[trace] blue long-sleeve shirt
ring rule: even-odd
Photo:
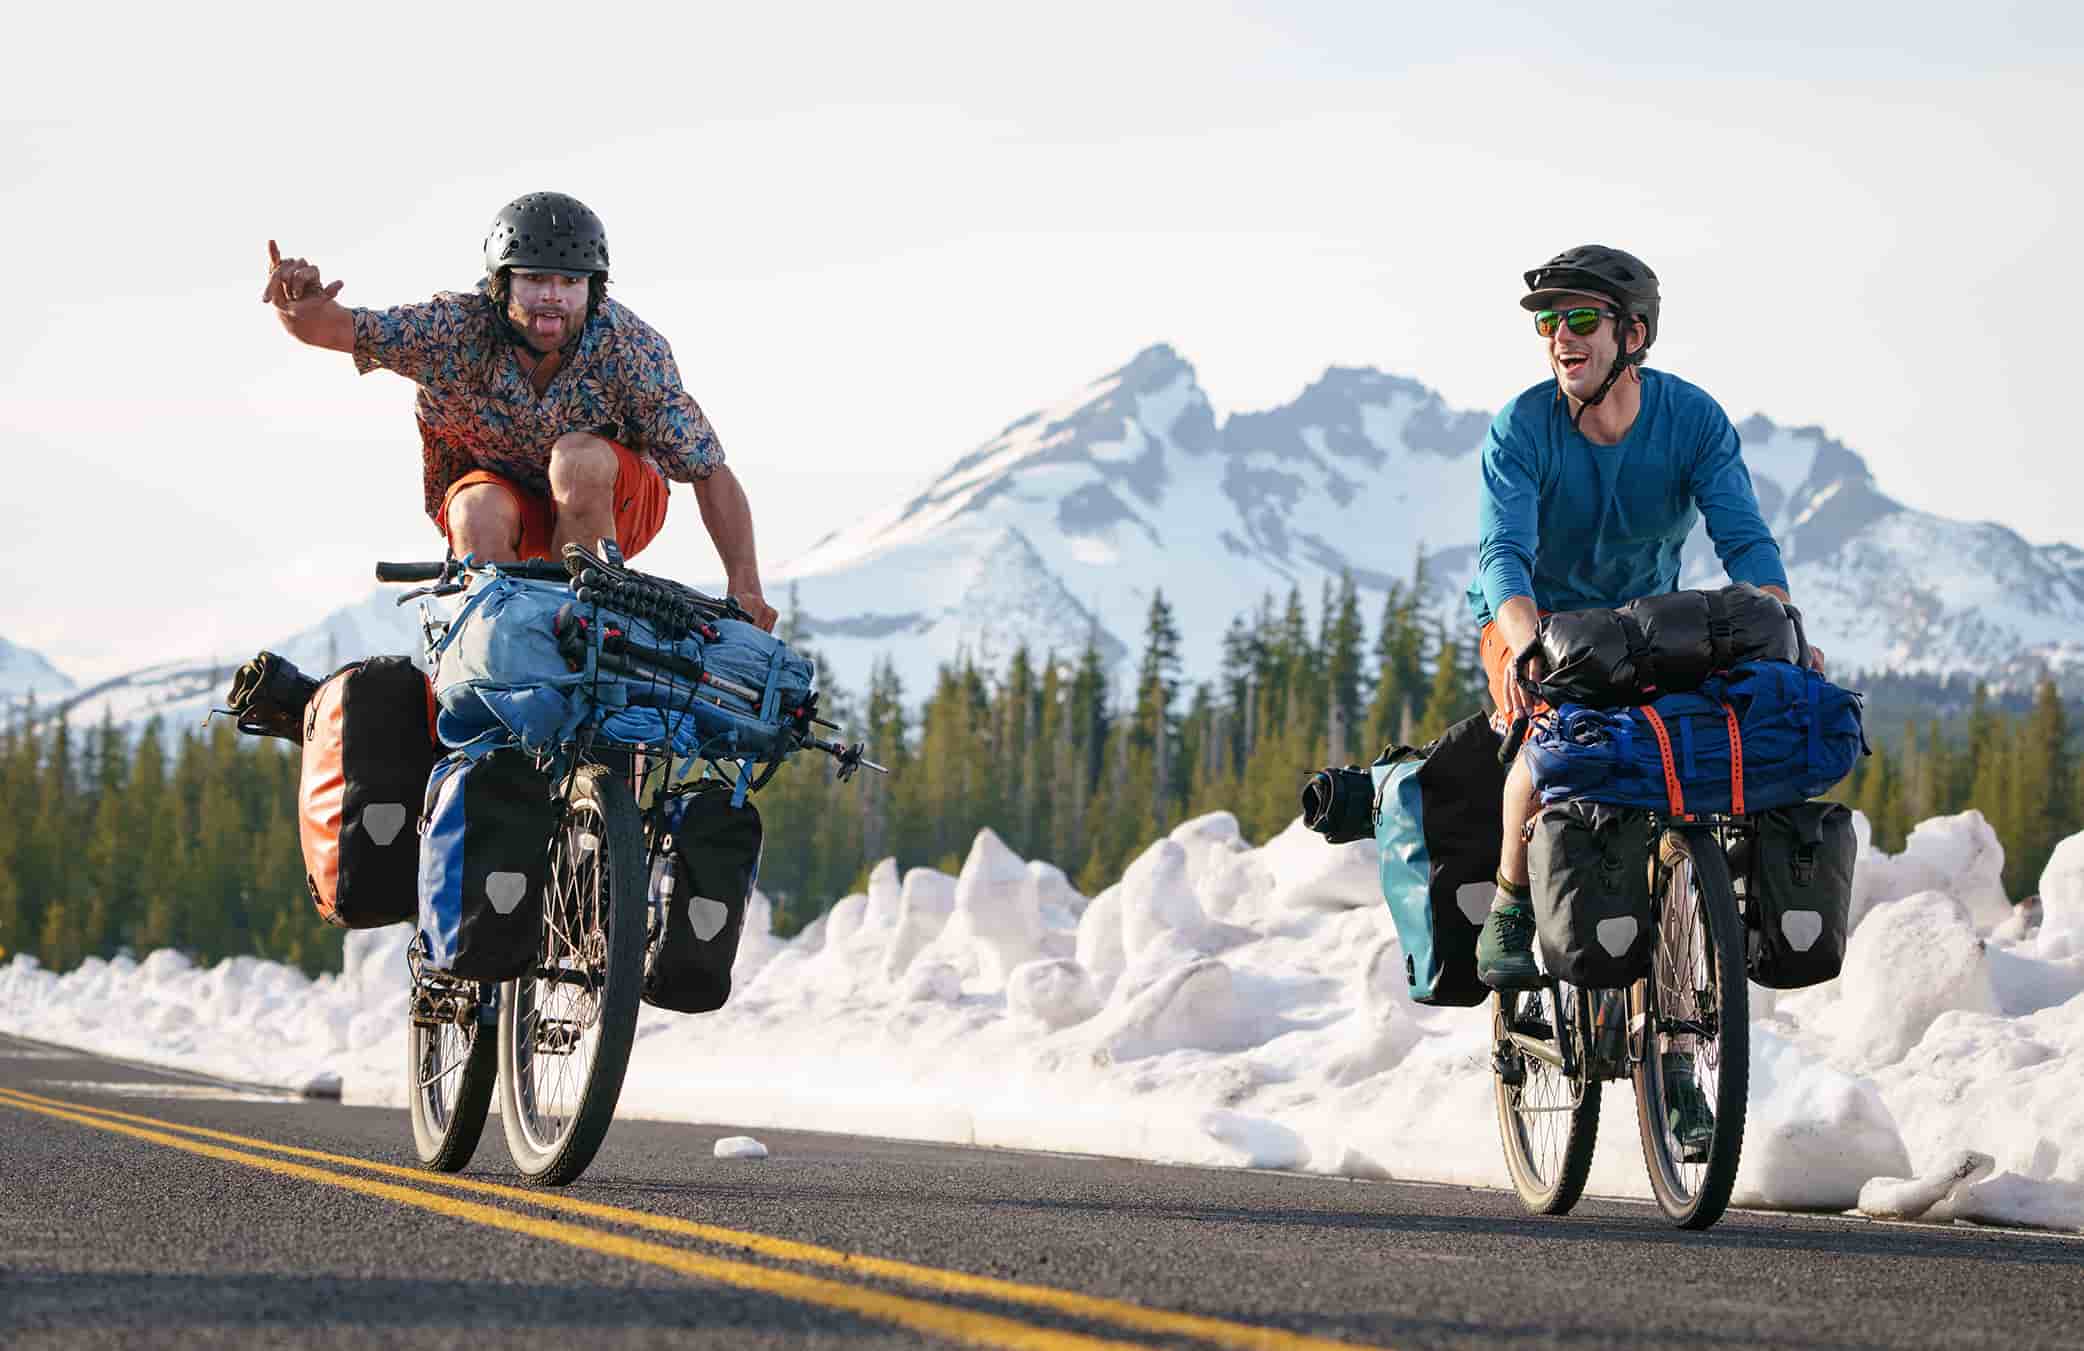
[[[1718,556],[1732,581],[1786,587],[1787,579],[1777,544],[1763,521],[1736,431],[1719,405],[1698,387],[1661,371],[1643,370],[1640,412],[1620,444],[1599,447],[1578,433],[1552,379],[1523,392],[1498,412],[1483,442],[1478,573],[1466,596],[1479,625],[1488,624],[1507,599],[1530,595],[1542,611],[1605,608],[1676,589],[1682,547],[1697,518],[1704,518]]]

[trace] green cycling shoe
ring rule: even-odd
[[[1532,954],[1535,926],[1531,906],[1520,904],[1490,911],[1476,944],[1476,965],[1479,979],[1493,990],[1537,990],[1545,982]]]

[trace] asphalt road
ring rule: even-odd
[[[506,1332],[557,1348],[681,1345],[772,1347],[981,1343],[1067,1349],[1105,1344],[1303,1348],[1329,1341],[1395,1347],[1507,1345],[2084,1346],[2084,1239],[1736,1212],[1707,1234],[1678,1234],[1648,1205],[1588,1200],[1568,1220],[1529,1219],[1509,1193],[1138,1163],[717,1126],[621,1121],[581,1182],[559,1193],[520,1192],[494,1118],[462,1190],[415,1171],[405,1113],[277,1098],[0,1037],[0,1346],[484,1346]],[[744,1132],[770,1147],[766,1161],[716,1160],[713,1141]]]

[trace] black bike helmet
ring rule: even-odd
[[[484,242],[486,275],[497,278],[502,269],[513,268],[600,275],[604,280],[610,265],[605,229],[597,215],[576,199],[563,193],[541,192],[524,195],[503,207],[493,221]]]
[[[1592,294],[1608,297],[1619,311],[1645,324],[1645,337],[1642,345],[1630,353],[1624,347],[1596,393],[1579,410],[1573,423],[1582,420],[1584,409],[1601,402],[1626,367],[1641,363],[1657,335],[1661,299],[1656,274],[1636,256],[1604,245],[1590,244],[1569,249],[1522,275],[1530,293],[1520,301],[1524,310],[1537,311],[1550,307],[1555,300],[1570,294]]]

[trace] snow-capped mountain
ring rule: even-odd
[[[263,646],[285,657],[308,674],[320,676],[357,657],[381,653],[421,653],[418,606],[397,606],[398,588],[385,586],[353,605],[336,610],[317,624],[288,637],[232,652],[161,664],[95,683],[55,703],[77,725],[90,725],[111,714],[118,724],[136,728],[157,715],[172,734],[203,723],[210,709],[221,706],[237,667]]]
[[[28,695],[47,702],[70,693],[76,684],[40,654],[0,638],[0,700],[11,701]]]
[[[1464,622],[1459,594],[1473,575],[1478,491],[1476,457],[1490,414],[1453,411],[1420,383],[1372,370],[1333,368],[1286,406],[1217,420],[1188,363],[1161,345],[1062,403],[1022,419],[952,466],[913,498],[827,538],[778,574],[796,588],[815,641],[847,672],[882,651],[895,652],[911,689],[954,651],[997,652],[1017,633],[1036,651],[1070,652],[1093,620],[1125,650],[1138,648],[1152,590],[1161,587],[1178,616],[1189,675],[1212,674],[1225,626],[1264,595],[1299,586],[1313,610],[1325,580],[1351,569],[1371,624],[1390,580],[1409,577],[1420,549],[1427,555],[1435,606],[1454,623]],[[2084,549],[2032,546],[1999,524],[1956,522],[1906,508],[1881,492],[1860,456],[1815,427],[1785,428],[1755,416],[1739,427],[1763,512],[1780,541],[1812,635],[1840,669],[2023,675],[2043,662],[2063,670],[2084,660],[2084,645],[2070,642],[2084,620]],[[1017,534],[1024,546],[1017,562],[985,573],[1039,599],[1056,586],[1076,599],[1033,614],[989,605],[990,637],[973,627],[978,606],[947,564],[982,559],[989,543]],[[1719,567],[1702,528],[1689,545],[1686,585],[1719,585]]]
[[[988,659],[1024,639],[1034,654],[1074,655],[1096,622],[1103,652],[1128,654],[1138,647],[1153,592],[1162,588],[1184,637],[1183,656],[1190,675],[1211,675],[1226,625],[1265,594],[1301,585],[1313,606],[1322,581],[1350,568],[1367,596],[1409,574],[1421,545],[1435,552],[1472,534],[1477,491],[1469,457],[1489,419],[1481,413],[1454,413],[1423,385],[1375,371],[1334,368],[1287,406],[1218,421],[1190,366],[1168,347],[1156,346],[1069,399],[1020,420],[946,470],[915,497],[829,536],[779,571],[771,593],[793,588],[810,639],[845,672],[863,670],[875,654],[891,652],[912,691],[957,650]]]
[[[1284,406],[1218,419],[1190,364],[1161,344],[1060,402],[1024,417],[952,464],[909,498],[861,518],[770,573],[767,590],[780,604],[794,594],[798,618],[837,682],[859,692],[876,657],[891,656],[913,700],[930,690],[936,667],[962,653],[995,668],[1019,645],[1071,659],[1091,637],[1110,663],[1134,662],[1153,591],[1161,588],[1175,612],[1190,680],[1215,674],[1223,632],[1236,616],[1297,586],[1314,614],[1324,584],[1351,570],[1371,626],[1390,582],[1408,577],[1423,550],[1437,610],[1453,624],[1466,622],[1460,595],[1474,571],[1479,448],[1490,413],[1454,410],[1419,382],[1369,369],[1333,368]],[[1739,427],[1763,512],[1781,542],[1794,593],[1835,670],[1954,672],[2020,680],[2043,668],[2084,676],[2084,549],[2031,545],[1999,524],[1955,521],[1907,508],[1883,493],[1861,456],[1814,427],[1783,427],[1756,415]],[[73,695],[76,718],[201,717],[252,649],[133,673]],[[387,588],[270,647],[314,673],[368,652],[418,652],[417,613]],[[1717,585],[1721,573],[1702,530],[1689,547],[1685,585]]]

